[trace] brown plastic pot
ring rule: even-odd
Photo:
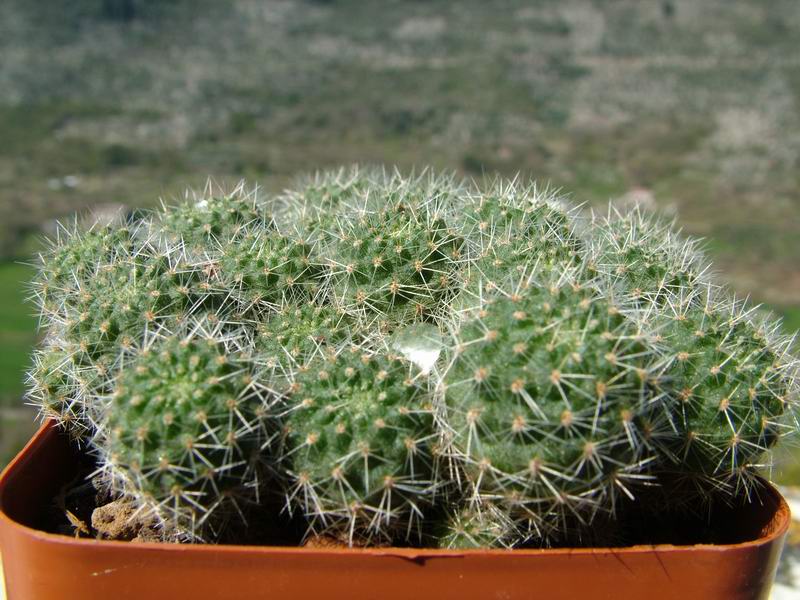
[[[618,548],[491,551],[447,551],[431,549],[308,549],[292,547],[214,546],[113,542],[79,539],[46,533],[35,528],[38,519],[60,486],[74,477],[77,457],[67,441],[52,427],[44,426],[0,477],[0,548],[9,600],[91,599],[247,599],[342,598],[347,600],[429,598],[438,600],[479,598],[522,599],[631,598],[653,600],[664,598],[724,600],[767,598],[790,519],[789,508],[779,493],[769,486],[759,505],[754,504],[729,522],[745,542],[726,545],[661,545]]]

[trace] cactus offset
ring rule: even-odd
[[[164,206],[159,216],[157,230],[162,242],[167,245],[184,244],[191,252],[202,254],[237,234],[242,228],[256,224],[267,224],[270,220],[269,211],[258,198],[257,189],[246,191],[243,181],[229,192],[217,189],[209,182],[203,194],[185,198],[184,202],[175,206]]]
[[[648,301],[656,300],[663,304],[667,296],[691,290],[708,282],[710,268],[699,249],[699,244],[696,240],[684,239],[672,224],[664,222],[635,206],[627,213],[610,207],[607,217],[594,217],[589,261],[591,268],[622,286],[636,300]]]
[[[503,285],[520,276],[523,269],[533,261],[545,269],[557,265],[565,269],[575,262],[583,243],[578,233],[578,215],[548,190],[540,190],[534,185],[527,187],[511,182],[496,181],[488,190],[472,196],[465,206],[462,229],[469,242],[470,259],[465,277],[468,289],[475,290],[478,285],[488,286]]]
[[[283,396],[290,387],[293,373],[300,369],[306,368],[309,363],[327,357],[353,336],[356,330],[343,313],[330,305],[309,302],[299,305],[288,303],[256,325],[252,333],[254,337],[250,344],[254,359],[261,373],[262,379],[267,382],[272,393]]]
[[[367,322],[374,321],[384,328],[417,320],[442,318],[446,313],[448,300],[455,294],[458,282],[457,271],[463,242],[449,226],[438,204],[440,200],[435,190],[413,187],[409,190],[391,181],[364,197],[363,204],[353,207],[353,214],[338,218],[335,228],[323,240],[321,254],[327,258],[328,283],[336,301],[343,309]]]
[[[452,254],[458,252],[458,244],[442,221],[430,215],[410,214],[403,209],[380,211],[374,214],[365,215],[341,227],[328,266],[332,289],[337,301],[347,311],[369,320],[386,321],[391,324],[439,316],[455,289],[454,262]]]
[[[435,438],[432,409],[428,404],[427,383],[406,361],[388,354],[374,354],[366,349],[353,346],[341,349],[337,354],[311,364],[297,373],[286,413],[286,461],[292,484],[286,498],[290,506],[298,506],[309,519],[313,530],[338,533],[352,541],[407,539],[417,536],[426,505],[432,501],[436,488],[433,478],[435,468],[432,444]]]
[[[591,284],[582,284],[580,273],[545,273],[526,274],[515,288],[491,295],[469,312],[455,336],[452,363],[444,379],[447,406],[446,431],[478,498],[487,498],[510,511],[517,520],[526,520],[538,536],[558,538],[558,522],[571,513],[588,519],[597,510],[613,510],[617,494],[629,494],[650,461],[651,438],[656,434],[652,417],[652,353],[635,326]]]
[[[465,549],[511,547],[519,543],[524,539],[507,513],[489,503],[485,505],[479,508],[469,505],[448,515],[444,523],[444,527],[438,533],[437,541],[440,548],[451,549]]]
[[[162,523],[167,535],[187,539],[217,539],[224,520],[243,518],[245,503],[257,500],[261,485],[261,465],[265,460],[264,450],[270,439],[262,390],[252,374],[252,366],[239,354],[236,340],[220,333],[218,326],[205,331],[200,322],[181,334],[162,333],[153,336],[129,358],[129,365],[120,375],[109,403],[106,421],[101,424],[96,442],[105,472],[114,486],[134,498],[146,512],[152,512]]]
[[[776,333],[777,324],[768,320],[759,323],[753,320],[754,309],[746,310],[742,304],[726,297],[708,284],[695,292],[680,296],[670,294],[666,303],[668,310],[652,317],[665,357],[665,388],[671,401],[675,438],[670,444],[672,464],[663,468],[671,471],[676,469],[685,477],[694,478],[701,489],[728,489],[728,493],[748,492],[765,453],[773,447],[784,433],[793,430],[790,411],[797,391],[794,379],[794,364],[788,353],[790,341]]]
[[[665,398],[672,423],[672,439],[662,448],[663,460],[658,469],[690,481],[700,493],[748,493],[764,456],[785,433],[796,430],[792,412],[796,401],[796,360],[790,355],[791,339],[778,334],[779,324],[767,318],[758,318],[756,309],[749,309],[731,297],[727,290],[710,282],[709,267],[694,240],[684,240],[672,227],[636,208],[626,213],[615,211],[597,222],[597,234],[591,259],[598,271],[640,309],[641,326],[650,332],[658,351],[663,355],[662,368]]]
[[[28,389],[27,400],[38,409],[42,418],[53,420],[73,436],[78,438],[90,432],[90,420],[85,413],[85,405],[83,399],[94,390],[93,383],[97,382],[97,374],[77,363],[75,354],[53,343],[49,343],[36,351],[33,356],[33,365],[28,375]]]

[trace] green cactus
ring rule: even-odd
[[[65,333],[67,339],[77,344],[93,359],[115,351],[118,344],[129,346],[141,337],[141,332],[147,327],[154,328],[167,316],[181,313],[185,308],[183,298],[165,271],[166,266],[150,260],[133,258],[102,267],[92,280],[85,284],[81,301],[73,310],[68,312]]]
[[[671,223],[667,223],[637,207],[625,212],[611,207],[606,217],[594,215],[588,262],[591,268],[626,289],[632,298],[645,304],[657,299],[662,305],[666,297],[691,290],[709,281],[710,266],[704,258],[697,240],[683,238]]]
[[[525,274],[516,287],[490,296],[468,313],[455,335],[451,364],[444,378],[447,413],[445,430],[478,498],[486,498],[511,511],[516,520],[527,520],[538,537],[557,537],[557,521],[572,513],[590,519],[593,512],[612,509],[620,493],[628,495],[644,475],[658,431],[651,407],[654,386],[653,355],[636,326],[594,286],[582,283],[582,273],[554,273],[545,271]]]
[[[797,429],[791,420],[797,393],[795,379],[796,361],[790,355],[791,340],[778,334],[779,324],[769,319],[757,319],[756,311],[733,299],[726,290],[710,281],[710,267],[698,249],[698,241],[682,238],[672,227],[636,208],[628,212],[610,211],[609,216],[596,222],[596,237],[590,261],[619,292],[639,307],[642,327],[650,332],[656,348],[663,356],[663,390],[672,423],[672,439],[661,449],[665,459],[657,469],[692,480],[697,491],[733,494],[748,493],[766,452],[776,444],[783,433]]]
[[[756,470],[779,439],[797,431],[798,363],[775,322],[738,302],[713,282],[698,244],[637,208],[586,219],[550,190],[498,180],[484,188],[424,172],[418,176],[356,168],[322,173],[273,198],[260,198],[241,184],[229,192],[212,189],[125,226],[63,229],[44,254],[31,293],[40,310],[43,341],[29,375],[29,401],[74,436],[89,440],[112,484],[160,519],[168,539],[221,541],[230,521],[241,521],[249,504],[264,504],[265,468],[289,509],[309,520],[309,530],[355,544],[432,542],[450,548],[594,541],[592,531],[622,531],[614,514],[635,502],[641,484],[659,483],[674,506],[691,506],[698,492],[726,498],[751,492]]]
[[[460,265],[463,242],[449,223],[451,214],[457,206],[457,194],[461,188],[451,177],[437,177],[425,173],[407,178],[383,171],[351,169],[319,175],[301,185],[297,191],[286,192],[278,202],[277,220],[282,223],[281,230],[298,232],[314,246],[324,280],[323,287],[331,291],[334,301],[350,314],[387,330],[410,321],[443,319],[448,305],[458,286],[457,272]]]
[[[29,392],[27,396],[29,402],[38,407],[41,415],[54,420],[72,435],[78,437],[91,432],[93,419],[97,415],[86,406],[87,391],[93,390],[109,377],[109,370],[115,359],[94,351],[102,334],[99,330],[93,331],[91,337],[85,338],[79,333],[95,315],[90,309],[94,299],[93,292],[98,282],[112,265],[129,260],[136,248],[137,231],[122,227],[95,227],[82,232],[76,224],[72,229],[59,229],[59,235],[39,257],[39,269],[32,286],[32,297],[38,306],[45,341],[41,350],[34,355],[34,364],[28,374]]]
[[[49,242],[49,247],[38,256],[38,272],[32,283],[32,297],[40,312],[42,325],[47,326],[51,320],[64,321],[65,313],[80,305],[84,299],[85,287],[103,267],[128,258],[135,248],[134,233],[126,227],[95,227],[83,232],[76,223],[71,229],[61,228],[56,239]]]
[[[133,229],[127,227],[94,229],[81,233],[76,229],[60,237],[41,258],[41,267],[33,287],[35,301],[40,305],[41,323],[51,346],[69,354],[73,384],[61,387],[64,404],[71,409],[67,412],[52,410],[45,390],[51,386],[47,365],[51,360],[39,360],[30,374],[32,403],[41,405],[42,411],[75,433],[90,432],[102,409],[91,399],[103,394],[123,353],[137,346],[146,334],[163,325],[172,326],[185,320],[193,313],[212,308],[222,315],[227,295],[217,294],[209,282],[211,272],[206,264],[192,262],[176,247],[157,248],[151,241],[152,222],[145,218]],[[81,393],[91,387],[93,394]],[[97,378],[97,386],[88,382]]]
[[[279,306],[287,302],[303,302],[314,298],[318,292],[318,269],[311,263],[310,256],[311,248],[303,239],[286,237],[271,228],[259,225],[252,227],[243,227],[234,235],[222,243],[218,256],[213,264],[215,275],[214,286],[220,293],[237,300],[244,311],[254,308],[258,310]]]
[[[375,212],[357,215],[352,220],[339,223],[340,228],[335,234],[335,242],[323,254],[330,257],[327,262],[330,285],[336,300],[347,312],[362,317],[366,322],[375,321],[390,327],[394,324],[441,317],[447,309],[447,301],[452,298],[457,288],[457,263],[461,243],[441,218],[426,211],[420,213],[399,205]]]
[[[315,240],[327,236],[336,229],[337,220],[340,214],[344,219],[357,206],[363,205],[364,199],[375,193],[378,182],[386,176],[375,171],[354,167],[349,169],[341,168],[334,171],[318,172],[297,182],[295,187],[284,192],[275,203],[275,219],[280,225],[280,230],[295,232]]]
[[[406,361],[390,354],[374,354],[363,348],[348,346],[324,360],[317,361],[298,371],[293,383],[289,405],[285,412],[285,459],[291,483],[287,496],[288,506],[299,506],[315,531],[345,534],[351,542],[370,540],[394,541],[417,537],[425,509],[436,493],[433,412],[426,389],[427,383]]]
[[[486,503],[481,509],[468,505],[451,514],[446,518],[444,526],[437,536],[437,543],[440,548],[456,550],[484,548],[509,548],[522,542],[524,538],[517,530],[513,521],[507,514],[490,503]]]
[[[157,516],[169,536],[192,540],[214,540],[219,538],[225,520],[242,518],[246,503],[256,500],[261,487],[262,465],[269,455],[265,450],[270,440],[266,417],[265,395],[253,374],[252,365],[238,351],[235,340],[228,334],[220,334],[220,327],[198,321],[183,333],[158,335],[151,338],[128,359],[129,364],[120,375],[108,404],[107,419],[101,424],[96,441],[105,471],[113,485],[135,499],[144,510]]]
[[[382,169],[353,167],[319,173],[299,181],[295,188],[285,191],[274,203],[275,220],[280,224],[280,231],[300,232],[314,241],[334,237],[342,224],[352,221],[354,216],[377,212],[385,207],[400,204],[418,211],[426,207],[432,212],[442,209],[449,210],[460,204],[464,186],[456,181],[453,176],[437,175],[424,171],[419,175],[403,176],[396,171],[390,172]]]
[[[51,342],[34,352],[33,363],[28,375],[28,387],[27,400],[39,410],[40,416],[44,419],[51,419],[57,423],[71,435],[78,438],[89,433],[84,400],[85,394],[93,389],[91,383],[95,378],[88,381],[84,378],[83,373],[89,374],[88,370],[82,369],[75,359],[75,354]]]
[[[793,430],[790,408],[797,393],[794,377],[794,363],[789,355],[790,341],[776,334],[777,324],[768,320],[758,323],[753,320],[752,313],[708,284],[694,293],[682,295],[668,294],[666,304],[669,308],[664,314],[654,313],[651,320],[665,356],[665,388],[671,401],[675,438],[670,444],[671,465],[663,467],[670,471],[679,470],[684,477],[695,477],[701,490],[711,488],[718,492],[726,487],[730,493],[748,492],[765,453],[773,447],[784,433]]]
[[[544,269],[557,264],[564,268],[574,263],[584,243],[578,233],[579,220],[577,213],[566,205],[548,189],[540,190],[535,185],[523,186],[513,182],[495,181],[487,191],[471,196],[462,216],[464,235],[469,241],[470,260],[464,276],[467,289],[474,292],[477,284],[485,287],[502,286],[520,275],[522,270],[534,260]]]
[[[276,312],[269,315],[256,326],[253,350],[262,361],[268,361],[274,365],[284,362],[286,368],[294,369],[301,366],[302,362],[324,357],[326,348],[334,349],[352,336],[354,329],[350,321],[344,313],[331,305],[309,302],[302,304],[286,303]]]
[[[270,211],[258,198],[257,187],[250,191],[246,190],[243,181],[229,192],[217,189],[210,182],[202,195],[194,195],[176,206],[164,206],[154,226],[162,244],[169,246],[184,245],[190,253],[201,255],[218,246],[238,234],[241,229],[259,224],[263,227],[272,228]]]

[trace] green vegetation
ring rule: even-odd
[[[27,266],[6,262],[0,264],[0,343],[2,347],[0,354],[0,465],[4,465],[22,447],[36,427],[34,409],[22,406],[20,400],[24,391],[25,371],[30,363],[30,354],[35,338],[36,322],[33,305],[24,302],[34,270]]]
[[[778,314],[783,317],[783,326],[785,331],[789,333],[800,331],[800,307],[788,307],[790,308],[777,309]]]
[[[24,371],[29,364],[29,355],[35,336],[36,321],[34,306],[25,301],[34,271],[28,266],[11,263],[1,263],[0,268],[0,343],[2,347],[0,354],[0,405],[4,408],[18,405],[24,386]]]

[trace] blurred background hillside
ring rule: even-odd
[[[800,8],[797,0],[614,0],[458,0],[269,0],[1,0],[0,15],[0,465],[6,461],[32,431],[32,413],[22,406],[23,374],[36,333],[31,306],[23,303],[31,270],[25,265],[54,222],[79,210],[152,205],[203,185],[208,175],[223,183],[243,178],[278,191],[300,172],[354,162],[397,165],[403,170],[428,165],[478,178],[484,174],[523,175],[560,187],[577,201],[603,207],[610,199],[639,202],[676,217],[687,232],[704,237],[717,268],[737,292],[764,303],[784,317],[787,330],[800,328]],[[792,458],[787,471],[800,471]]]

